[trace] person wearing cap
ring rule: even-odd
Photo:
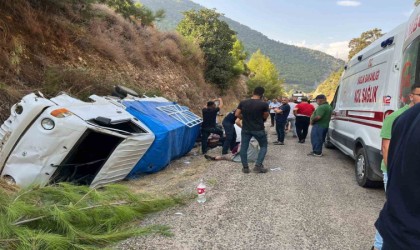
[[[312,126],[311,137],[311,141],[313,150],[307,155],[312,156],[322,157],[322,149],[325,138],[328,131],[329,123],[331,118],[332,110],[331,106],[328,103],[325,95],[321,94],[316,97],[316,101],[318,105],[317,109],[315,111],[312,115],[310,119],[310,123]]]

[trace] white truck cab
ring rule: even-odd
[[[11,115],[0,127],[0,176],[5,179],[22,187],[33,185],[44,185],[63,181],[88,185],[92,187],[99,186],[125,178],[153,142],[155,137],[149,128],[126,111],[124,106],[115,99],[108,97],[90,96],[91,102],[83,102],[64,93],[48,100],[40,94],[32,93],[22,98],[22,100],[11,108]]]
[[[404,100],[401,96],[400,80],[402,72],[406,72],[406,66],[402,63],[404,42],[406,37],[407,23],[400,25],[377,40],[354,56],[347,64],[334,98],[331,104],[333,111],[326,142],[326,147],[336,147],[346,154],[355,159],[355,172],[357,183],[363,187],[376,186],[378,181],[382,181],[382,173],[380,169],[380,164],[382,159],[380,131],[385,117],[402,106]]]

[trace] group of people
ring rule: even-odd
[[[420,156],[420,84],[414,84],[411,89],[410,99],[411,103],[385,118],[381,132],[383,161],[381,166],[383,173],[387,200],[383,207],[375,224],[377,231],[372,249],[420,249],[420,164],[418,160]],[[232,127],[238,120],[242,121],[240,152],[243,173],[250,173],[247,156],[247,152],[251,138],[255,138],[260,147],[253,171],[259,173],[267,173],[263,163],[267,150],[267,135],[264,124],[268,117],[272,116],[272,126],[276,126],[278,140],[273,144],[284,145],[284,133],[288,117],[291,111],[295,115],[296,123],[296,133],[300,143],[304,143],[308,132],[308,126],[312,125],[311,137],[312,147],[312,152],[307,155],[322,156],[322,146],[327,132],[332,110],[324,95],[318,95],[315,100],[319,106],[315,109],[306,98],[302,98],[302,102],[293,107],[289,103],[288,98],[281,98],[281,103],[276,100],[270,105],[263,100],[264,88],[256,87],[251,98],[240,102],[237,108],[226,116],[223,122],[226,138],[223,145],[223,156],[235,145],[233,142],[236,135]],[[203,154],[207,152],[207,138],[211,132],[223,136],[223,131],[216,127],[216,116],[223,104],[222,100],[218,99],[220,104],[217,108],[214,101],[208,102],[207,107],[203,109],[202,146]]]
[[[206,108],[202,110],[203,114],[202,135],[202,152],[207,159],[219,160],[220,159],[227,159],[228,150],[235,148],[236,138],[234,124],[240,124],[241,128],[241,140],[239,152],[243,168],[241,169],[245,174],[250,172],[247,155],[250,141],[253,137],[258,143],[260,147],[253,171],[260,173],[266,173],[267,169],[264,167],[263,163],[268,147],[267,135],[264,124],[268,117],[272,116],[272,126],[274,126],[274,120],[278,139],[273,143],[276,145],[284,145],[285,131],[287,122],[291,123],[290,127],[299,143],[305,143],[308,132],[309,125],[313,126],[311,137],[312,146],[313,150],[307,155],[322,157],[322,149],[331,116],[331,106],[327,103],[325,95],[317,95],[316,100],[318,107],[316,110],[306,97],[302,97],[302,102],[297,104],[293,103],[289,103],[289,99],[285,97],[280,98],[281,104],[278,99],[269,104],[263,100],[265,89],[262,87],[256,87],[251,98],[240,102],[237,108],[233,111],[227,114],[222,123],[226,135],[223,143],[222,156],[213,157],[207,156],[207,140],[211,132],[223,136],[223,131],[216,126],[216,120],[217,114],[224,102],[219,98],[219,107],[216,107],[214,101],[209,101]]]

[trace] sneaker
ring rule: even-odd
[[[298,143],[303,143],[301,144],[305,143],[305,140],[299,140]]]
[[[242,170],[242,172],[247,174],[250,173],[249,167],[243,167]]]
[[[313,152],[311,152],[306,155],[310,156],[321,157],[323,156],[322,152],[321,154],[317,154]]]
[[[272,143],[275,145],[284,145],[284,142],[276,141]]]
[[[255,165],[254,169],[253,167],[253,172],[260,173],[264,173],[268,172],[268,169],[264,168],[265,167],[261,164],[262,165]]]
[[[294,135],[291,137],[296,138],[297,138],[297,135]]]

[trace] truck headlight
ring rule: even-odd
[[[3,175],[3,179],[7,184],[12,185],[16,185],[16,182],[14,178],[9,175],[5,175],[4,177]]]
[[[55,124],[53,120],[49,118],[44,118],[41,122],[41,126],[46,130],[52,130],[55,126]]]

